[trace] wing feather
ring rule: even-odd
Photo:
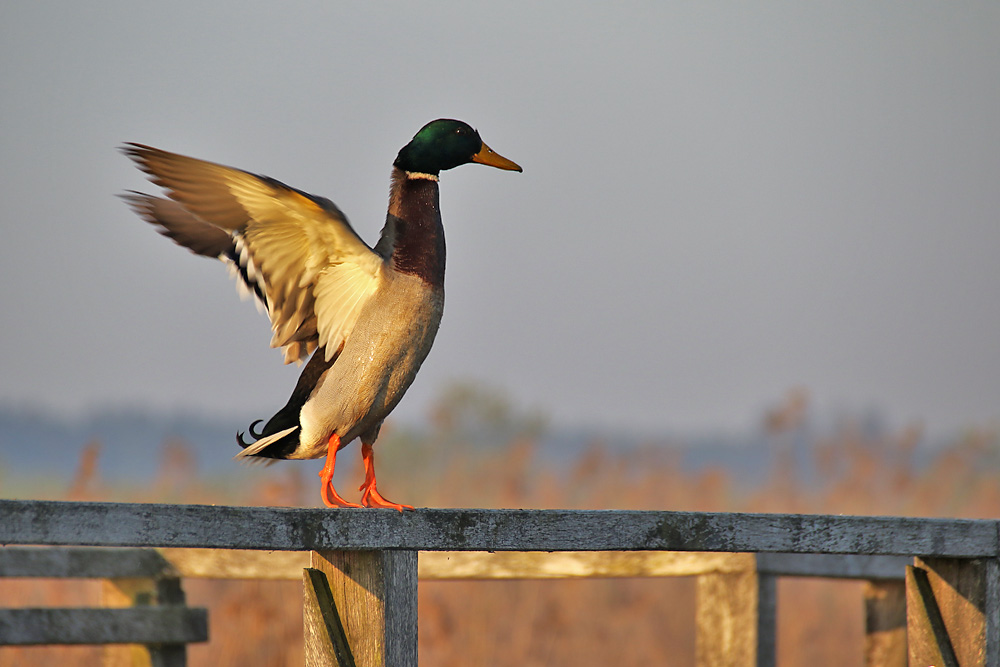
[[[185,233],[195,223],[230,234],[233,256],[249,285],[259,285],[272,326],[272,347],[284,348],[285,362],[301,361],[319,346],[325,346],[328,360],[337,354],[352,331],[363,308],[382,280],[385,260],[360,239],[338,208],[331,201],[299,191],[271,178],[137,144],[128,144],[123,151],[186,212],[182,217],[174,205],[157,208],[186,223]],[[156,215],[157,207],[148,206],[143,215],[169,231],[173,227]],[[221,238],[216,232],[201,233],[201,237],[221,246]],[[182,230],[176,229],[171,237],[176,239]]]

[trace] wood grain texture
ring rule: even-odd
[[[772,667],[776,660],[776,581],[772,575],[759,575],[754,569],[739,573],[704,574],[698,577],[696,592],[696,662],[701,667]]]
[[[960,667],[934,591],[929,580],[927,571],[923,568],[911,566],[907,568],[906,582],[908,651],[910,664],[946,667]]]
[[[305,648],[304,653],[306,667],[357,667],[325,573],[313,568],[303,568],[304,601],[303,606],[303,616]]]
[[[753,554],[743,554],[688,552],[530,552],[421,552],[419,556],[419,576],[421,580],[502,579],[546,579],[691,576],[715,572],[738,572],[754,567]]]
[[[997,635],[997,615],[998,565],[996,559],[963,559],[917,558],[913,567],[908,569],[906,583],[907,591],[909,652],[911,664],[958,664],[964,667],[986,665],[993,667],[1000,666],[1000,639]]]
[[[417,565],[416,552],[365,551],[329,551],[311,553],[311,566],[327,575],[332,597],[340,618],[351,652],[358,667],[417,667]]]
[[[308,552],[189,548],[25,547],[0,547],[0,577],[110,578],[115,577],[167,577],[268,580],[300,580],[302,569],[310,565]],[[710,572],[735,572],[747,569],[749,554],[641,551],[621,552],[482,552],[426,551],[419,553],[418,577],[422,580],[498,579],[536,579],[694,576]],[[872,556],[774,553],[755,555],[757,571],[782,576],[863,579],[903,579],[905,568],[913,559],[900,556]]]
[[[384,569],[386,581],[386,653],[388,666],[417,667],[418,663],[418,553],[414,551],[385,552],[386,564]]]
[[[191,547],[305,551],[383,549],[481,551],[591,551],[610,550],[815,553],[960,557],[997,557],[998,549],[997,521],[894,517],[623,511],[424,509],[406,513],[363,509],[297,509],[217,506],[2,500],[0,504],[0,544]]]
[[[153,549],[132,548],[78,547],[9,547],[0,549],[0,577],[103,578],[177,577],[178,573],[173,567],[170,561]]]
[[[156,550],[171,567],[183,577],[198,578],[271,580],[295,580],[301,578],[303,568],[308,567],[310,563],[309,552],[279,551],[261,551],[218,549],[178,549],[168,548]]]

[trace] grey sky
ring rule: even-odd
[[[614,3],[596,9],[582,3],[367,3],[125,2],[58,3],[8,2],[0,11],[0,307],[3,313],[0,401],[69,411],[119,404],[269,415],[285,402],[297,375],[268,344],[267,320],[239,298],[222,265],[193,257],[155,234],[112,196],[125,189],[151,189],[114,147],[132,140],[269,175],[338,202],[362,237],[373,244],[384,219],[390,164],[397,151],[425,121],[444,116],[470,121],[494,149],[524,166],[523,175],[466,166],[443,175],[442,205],[449,246],[446,313],[440,337],[398,414],[416,417],[450,378],[473,379],[506,389],[518,403],[542,409],[558,423],[649,430],[737,429],[755,424],[764,408],[792,386],[808,387],[822,412],[881,410],[897,423],[919,419],[938,432],[1000,420],[1000,5],[994,2],[778,2]]]

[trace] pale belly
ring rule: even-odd
[[[300,445],[291,458],[317,458],[326,454],[328,439],[334,433],[340,436],[342,447],[361,435],[373,437],[381,423],[397,404],[414,379],[434,340],[443,313],[443,289],[431,290],[421,280],[408,276],[393,278],[392,288],[377,296],[369,303],[348,339],[342,352],[300,412]]]

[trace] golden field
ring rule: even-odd
[[[681,450],[659,443],[623,452],[593,442],[565,464],[538,455],[538,420],[513,414],[503,403],[456,393],[431,415],[433,427],[422,436],[387,427],[378,447],[380,488],[392,499],[429,507],[633,509],[867,514],[995,519],[1000,508],[1000,442],[995,432],[970,432],[923,457],[916,456],[922,436],[917,427],[873,435],[848,423],[819,437],[806,433],[807,405],[795,395],[763,420],[768,437],[766,477],[749,481],[721,465],[686,472]],[[690,665],[694,663],[694,581],[686,579],[489,582],[426,582],[419,587],[420,663],[434,667],[482,666]],[[7,482],[1,495],[60,499],[296,506],[317,505],[319,463],[284,463],[268,468],[245,468],[221,480],[199,474],[194,454],[183,442],[171,441],[163,444],[158,478],[141,485],[105,484],[100,477],[100,444],[84,445],[74,480],[52,480],[32,494]],[[189,647],[189,664],[197,666],[238,665],[242,667],[302,665],[301,585],[296,582],[185,581],[188,605],[209,607],[210,643]],[[863,645],[862,583],[785,579],[779,582],[778,635],[779,665],[860,665]],[[0,606],[89,606],[99,604],[100,582],[0,580]],[[0,648],[0,666],[100,665],[100,648],[91,647]],[[355,446],[343,451],[336,480],[347,498],[362,476]],[[804,450],[813,470],[807,481],[798,474]]]

